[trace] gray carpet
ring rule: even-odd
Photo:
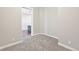
[[[27,38],[23,39],[23,42],[14,46],[3,49],[2,51],[71,51],[63,47],[58,45],[57,42],[58,44],[58,40],[54,38],[49,37],[44,35],[36,35],[32,37],[31,36],[27,36]]]

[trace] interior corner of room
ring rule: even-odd
[[[33,25],[34,26],[33,30],[34,34],[41,33],[42,33],[46,34],[50,36],[57,37],[59,41],[59,44],[69,49],[74,51],[78,51],[79,49],[79,45],[78,47],[79,41],[79,24],[78,26],[79,22],[79,8],[77,7],[37,7],[39,8],[35,8],[33,9],[34,13],[33,11],[34,14]]]
[[[25,7],[0,7],[0,49],[4,49],[4,48],[18,44],[22,42],[23,41],[22,34],[26,36],[28,34],[30,34],[30,36],[33,36],[38,34],[42,34],[46,35],[50,37],[54,37],[54,38],[58,39],[59,45],[60,45],[73,51],[75,51],[79,50],[79,45],[78,47],[79,41],[79,7],[33,7],[29,8]],[[27,23],[26,19],[30,19],[29,20]],[[28,13],[24,13],[27,11],[28,11]],[[27,31],[27,34],[26,33]]]

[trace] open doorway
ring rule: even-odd
[[[22,7],[22,33],[23,37],[31,36],[32,34],[32,30],[33,26],[32,28],[33,23],[32,25],[33,15],[33,8],[29,7]]]

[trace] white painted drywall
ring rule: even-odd
[[[13,43],[14,42],[20,40],[21,34],[21,8],[15,7],[0,7],[0,46],[1,46]]]
[[[58,7],[60,8],[54,7],[48,7],[50,8],[46,7],[48,8],[44,7],[46,8],[38,8],[38,11],[39,12],[35,11],[37,13],[33,16],[37,18],[34,19],[35,23],[34,26],[36,30],[35,32],[37,33],[41,33],[45,32],[47,34],[57,37],[59,37],[59,41],[64,44],[76,49],[79,49],[79,45],[78,47],[79,41],[79,8],[77,7],[67,7],[69,8],[65,7]]]
[[[56,22],[57,24],[57,16],[58,8],[54,7],[52,8],[45,8],[45,13],[46,13],[45,17],[46,15],[45,21],[45,25],[44,23],[45,27],[48,27],[46,28],[45,29],[46,32],[45,33],[53,35],[53,34],[57,32],[53,32],[57,29],[56,25],[57,27]]]
[[[59,8],[58,11],[59,9],[58,18],[58,24],[57,22],[58,27],[57,25],[58,29],[59,29],[57,34],[59,34],[58,37],[60,37],[61,40],[60,41],[65,44],[73,48],[79,49],[79,45],[78,47],[79,41],[79,8],[77,7],[71,7],[69,8]],[[56,31],[57,31],[57,30],[56,29]]]
[[[34,7],[33,10],[33,34],[39,33],[39,9],[36,7]]]
[[[34,7],[33,10],[33,30],[34,34],[40,33],[44,33],[45,32],[44,29],[44,20],[45,16],[44,18],[45,14],[45,8],[41,7]]]
[[[39,19],[40,25],[39,23],[40,27],[39,25],[40,29],[40,33],[44,33],[45,32],[44,30],[45,26],[44,28],[45,21],[44,23],[45,19],[44,21],[45,17],[44,18],[45,14],[45,8],[41,7],[39,7]]]
[[[72,7],[74,8],[49,8],[45,9],[47,10],[47,24],[46,22],[47,26],[47,30],[46,28],[47,34],[54,36],[59,37],[59,40],[60,42],[73,48],[79,49],[79,45],[78,47],[79,41],[79,8],[78,7],[76,8]]]

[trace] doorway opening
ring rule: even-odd
[[[33,26],[32,28],[33,24],[33,20],[32,22],[33,18],[33,8],[29,7],[22,7],[22,33],[23,37],[30,36],[32,35],[32,32],[33,28],[32,30]]]

